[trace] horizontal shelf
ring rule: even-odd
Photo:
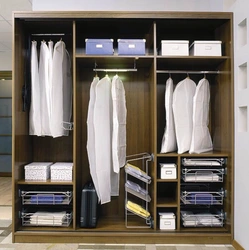
[[[157,182],[178,182],[178,179],[161,179],[159,178],[158,177]]]
[[[30,181],[20,180],[16,182],[18,183],[16,184],[27,185],[35,185],[33,184],[38,185],[72,185],[75,184],[71,181],[57,181],[57,182],[49,180],[43,181]]]
[[[178,207],[177,201],[175,199],[171,198],[158,198],[157,201],[157,207]]]
[[[178,156],[183,157],[201,157],[199,158],[204,157],[227,157],[230,155],[226,152],[216,151],[209,151],[209,152],[197,154],[196,153],[190,154],[188,152],[181,154],[176,153],[178,152],[164,153],[159,153],[155,155],[158,157],[180,157]]]
[[[154,56],[151,55],[147,56],[127,56],[107,55],[94,55],[76,54],[76,58],[80,63],[84,64],[84,67],[89,67],[93,69],[95,68],[95,63],[97,64],[97,68],[133,68],[150,67],[153,62]]]

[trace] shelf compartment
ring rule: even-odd
[[[197,211],[193,212],[189,211],[181,211],[181,215],[182,225],[185,227],[223,227],[224,224],[225,214],[219,211],[211,212],[207,210],[208,211]]]
[[[71,224],[72,218],[72,212],[44,212],[39,211],[35,212],[22,212],[21,216],[22,220],[22,226],[40,226],[45,227],[43,226],[56,227],[67,227]]]
[[[182,191],[181,194],[181,201],[186,205],[223,205],[224,193],[224,191],[216,192],[194,192]]]
[[[225,169],[223,168],[220,169],[216,168],[213,169],[209,168],[183,168],[181,177],[184,182],[223,182],[223,178],[225,173]]]
[[[32,191],[21,191],[22,203],[24,205],[69,205],[71,201],[73,196],[71,191],[60,192],[46,191],[48,192],[40,191],[42,192]]]

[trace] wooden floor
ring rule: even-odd
[[[0,206],[11,206],[12,204],[12,184],[11,177],[0,177]]]

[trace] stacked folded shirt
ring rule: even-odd
[[[128,201],[126,205],[126,208],[135,213],[136,214],[137,214],[143,217],[147,217],[146,218],[150,216],[150,213],[141,206],[137,204],[130,201]]]
[[[219,180],[219,176],[217,174],[213,174],[213,173],[211,174],[202,175],[194,174],[188,174],[184,177],[184,181],[187,182],[193,182],[197,181],[208,182],[218,182]]]
[[[130,174],[141,180],[146,182],[150,182],[151,181],[151,177],[148,175],[143,171],[139,168],[131,164],[127,163],[125,166],[125,171]]]
[[[41,226],[39,225],[56,226],[62,226],[66,219],[66,211],[58,212],[40,212],[38,211],[30,216],[30,224],[32,225]]]

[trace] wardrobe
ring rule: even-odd
[[[233,13],[219,12],[208,13],[204,12],[13,12],[13,51],[12,148],[13,242],[100,243],[159,243],[232,244],[234,227],[234,131],[233,90],[234,86],[233,57]],[[123,81],[126,95],[127,117],[127,156],[143,153],[151,155],[151,160],[148,164],[148,173],[152,180],[148,188],[151,198],[148,207],[152,219],[149,227],[136,227],[137,223],[145,223],[133,215],[132,222],[133,227],[126,228],[125,209],[125,168],[120,169],[120,195],[112,198],[111,202],[100,206],[97,228],[80,228],[81,194],[83,186],[91,179],[86,147],[87,139],[87,113],[89,98],[90,85],[97,72],[101,79],[106,73],[95,69],[135,69],[125,72],[107,72],[111,78],[117,73]],[[55,42],[62,39],[65,43],[71,58],[73,84],[73,112],[69,135],[57,138],[33,136],[29,135],[29,112],[28,105],[24,106],[23,90],[30,87],[30,48],[32,40],[36,40],[38,45],[43,40],[51,40]],[[203,78],[204,73],[210,84],[209,130],[213,141],[213,151],[199,154],[179,153],[160,153],[165,124],[165,110],[164,106],[165,84],[170,74],[175,85],[188,76],[196,82]],[[181,193],[183,166],[183,160],[188,158],[209,159],[224,159],[225,163],[220,186],[224,192],[224,196],[218,208],[222,213],[222,226],[184,227],[181,217],[182,206]],[[26,211],[35,211],[39,205],[25,203],[22,194],[31,190],[39,191],[70,192],[72,199],[63,207],[69,212],[70,218],[66,226],[38,226],[25,224]],[[191,43],[197,40],[222,40],[222,56],[161,56],[161,40],[187,40]],[[24,166],[29,162],[73,162],[73,181],[62,182],[46,181],[24,181]],[[117,39],[146,39],[146,54],[141,56],[117,55]],[[114,55],[85,55],[86,38],[105,39],[113,39]],[[160,212],[173,212],[176,218],[174,230],[159,230]],[[176,163],[176,179],[160,179],[160,163]],[[45,209],[55,209],[52,205]]]

